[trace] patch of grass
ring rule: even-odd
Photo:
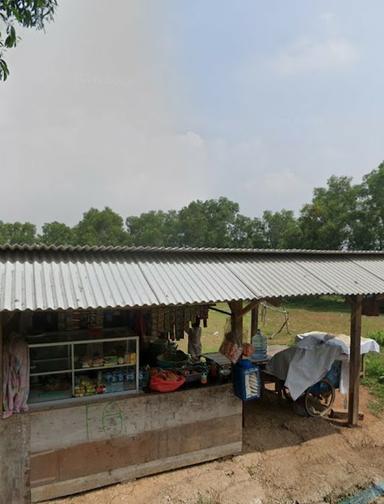
[[[198,497],[195,504],[220,504],[220,500],[219,500],[218,496],[216,496],[202,495],[199,491],[198,496]]]
[[[372,378],[377,380],[384,375],[384,355],[382,352],[378,354],[376,353],[368,354],[366,358],[366,373],[367,377]]]
[[[339,305],[339,309],[327,310],[325,304],[323,311],[315,307],[310,308],[308,301],[304,308],[292,302],[283,305],[289,313],[289,333],[284,329],[271,340],[271,336],[280,328],[284,321],[283,313],[273,310],[267,310],[265,321],[262,317],[260,309],[259,322],[260,328],[265,335],[269,337],[269,344],[285,344],[289,345],[293,343],[297,334],[315,330],[334,333],[341,333],[350,334],[350,310],[349,306],[342,308],[338,299],[332,301],[334,308]],[[225,324],[228,316],[217,312],[209,311],[208,327],[203,329],[202,342],[204,352],[214,352],[218,351],[223,338]],[[384,327],[384,315],[376,317],[363,317],[362,326],[362,336],[367,337],[382,331]],[[250,341],[250,313],[244,317],[244,341]],[[182,350],[187,350],[187,337],[178,344]],[[221,303],[216,306],[229,312],[228,305]]]
[[[380,346],[384,347],[384,330],[381,330],[377,331],[369,333],[369,337],[375,340]]]
[[[344,297],[340,296],[302,296],[294,299],[290,300],[286,303],[287,308],[299,308],[305,310],[327,312],[350,312],[350,305],[346,302]]]

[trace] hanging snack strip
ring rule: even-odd
[[[156,307],[151,310],[152,321],[151,332],[152,337],[155,338],[160,334],[165,334],[172,340],[179,340],[184,338],[184,334],[196,320],[203,320],[204,327],[207,327],[208,311],[209,309],[207,305],[196,305],[198,306],[176,307]]]

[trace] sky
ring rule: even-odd
[[[155,209],[178,209],[195,199],[226,197],[239,203],[242,214],[259,217],[264,210],[292,209],[296,212],[311,199],[313,187],[324,186],[331,175],[348,175],[358,182],[384,159],[384,34],[382,27],[384,4],[381,0],[366,2],[351,0],[294,0],[235,0],[60,0],[55,19],[43,32],[20,30],[21,42],[6,54],[11,76],[0,87],[0,221],[31,221],[38,225],[57,220],[73,226],[90,207],[101,209],[108,205],[124,217]]]

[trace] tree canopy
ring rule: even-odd
[[[179,210],[154,210],[124,218],[108,207],[101,210],[93,208],[84,213],[80,221],[72,227],[58,221],[45,223],[38,234],[35,225],[28,222],[0,223],[0,243],[21,244],[41,243],[51,245],[110,245],[169,246],[264,248],[349,249],[384,249],[384,162],[365,176],[360,184],[353,184],[351,178],[332,176],[324,187],[314,189],[312,200],[303,206],[297,217],[292,210],[264,211],[261,217],[251,217],[240,214],[239,204],[224,197],[204,201],[195,200]]]
[[[9,74],[9,69],[4,57],[7,50],[16,46],[19,39],[16,32],[17,25],[27,28],[35,28],[39,30],[44,29],[45,24],[52,20],[57,6],[57,0],[0,0],[0,80],[6,80]]]
[[[329,249],[348,248],[352,238],[353,228],[353,222],[355,218],[356,206],[356,198],[358,191],[358,187],[352,185],[352,179],[349,177],[337,177],[333,176],[328,180],[326,188],[315,188],[311,203],[307,204],[302,208],[299,220],[299,224],[306,247],[313,249],[320,248]]]

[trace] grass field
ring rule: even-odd
[[[349,334],[350,328],[350,310],[348,305],[335,298],[321,298],[310,300],[304,300],[283,304],[281,308],[285,308],[289,314],[289,333],[284,329],[272,339],[270,337],[280,328],[284,321],[284,315],[274,310],[267,310],[265,321],[260,316],[259,325],[262,331],[268,338],[270,344],[291,344],[298,333],[316,330],[327,332]],[[203,330],[202,344],[205,352],[217,351],[221,343],[227,316],[217,312],[209,311],[208,327]],[[384,315],[377,317],[363,317],[362,328],[362,336],[368,336],[379,331],[384,331]],[[244,341],[250,341],[250,313],[244,317]],[[226,304],[216,306],[226,311],[230,311]],[[181,342],[183,347],[187,342]]]
[[[341,298],[333,297],[319,298],[308,298],[296,300],[282,305],[289,313],[289,332],[284,328],[277,336],[271,337],[282,325],[284,321],[284,315],[276,310],[267,310],[265,318],[260,317],[259,324],[261,330],[268,338],[268,344],[293,344],[296,334],[315,330],[333,333],[341,333],[350,334],[350,307]],[[379,378],[384,376],[384,351],[380,354],[374,354],[366,356],[366,377],[363,382],[375,396],[375,400],[371,405],[371,409],[376,413],[384,413],[384,385]],[[223,338],[225,324],[228,316],[217,312],[209,311],[208,327],[203,330],[202,343],[204,352],[218,351]],[[362,325],[362,337],[375,337],[384,350],[384,314],[377,317],[369,317],[363,316]],[[244,341],[250,341],[250,314],[244,318]],[[187,340],[182,340],[179,345],[181,349],[186,350]],[[226,304],[216,306],[226,311],[230,311]]]

